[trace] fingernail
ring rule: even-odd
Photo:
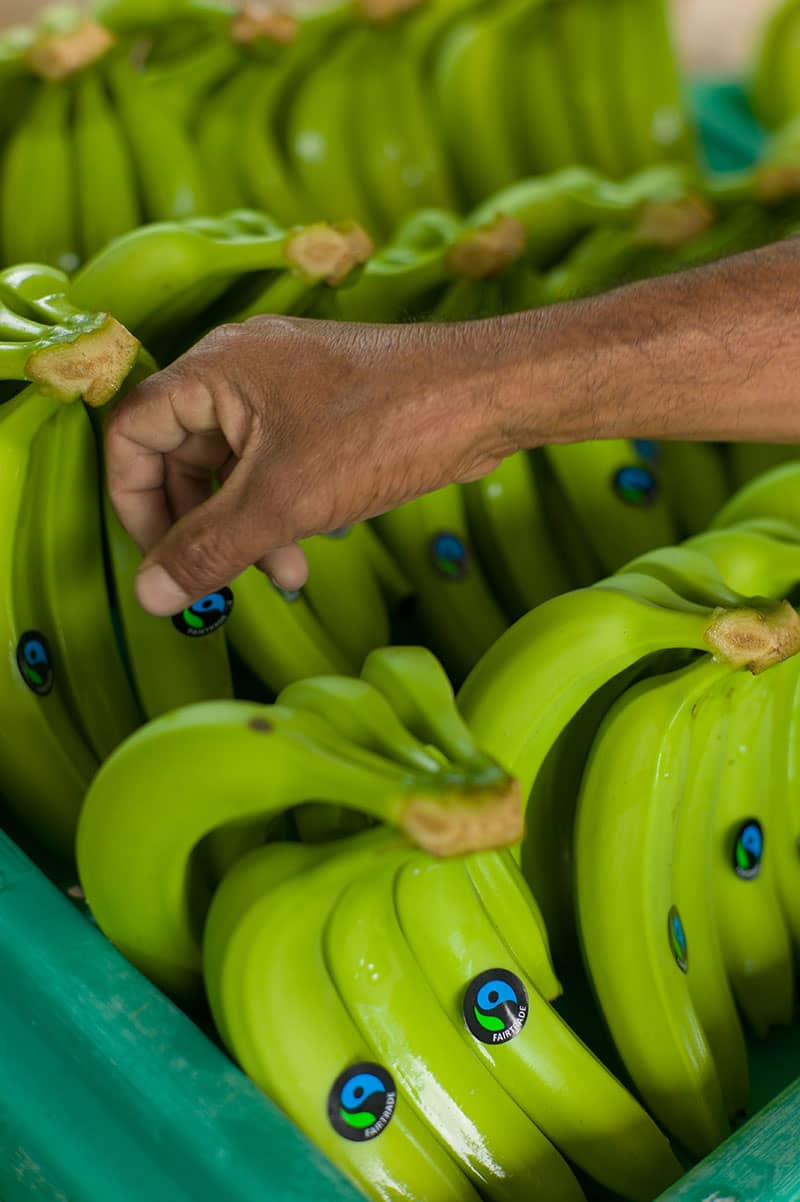
[[[160,617],[171,617],[178,614],[190,604],[192,600],[160,564],[151,564],[140,571],[136,578],[135,589],[138,601],[147,612]]]

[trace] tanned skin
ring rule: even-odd
[[[578,302],[482,322],[445,325],[358,325],[265,317],[218,329],[166,370],[142,383],[116,409],[107,428],[109,488],[120,519],[146,555],[136,586],[140,603],[153,614],[170,615],[229,582],[254,562],[286,589],[303,586],[307,566],[295,540],[366,519],[449,483],[475,480],[519,449],[551,443],[622,437],[800,442],[800,242],[792,241]],[[212,474],[223,482],[212,496]]]

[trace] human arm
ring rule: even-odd
[[[306,566],[294,540],[365,519],[445,484],[477,478],[519,448],[594,438],[633,437],[800,441],[800,339],[795,332],[800,286],[800,243],[788,242],[687,273],[638,284],[584,301],[483,322],[450,325],[364,326],[265,317],[217,331],[169,368],[145,382],[119,405],[109,424],[107,439],[110,494],[122,521],[147,555],[138,586],[139,599],[152,613],[173,613],[257,563],[288,589],[302,584]],[[224,484],[211,496],[211,472],[217,472]]]

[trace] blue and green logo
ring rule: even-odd
[[[745,880],[753,880],[759,875],[762,861],[764,846],[764,838],[763,829],[759,821],[755,819],[749,819],[740,826],[735,838],[733,856],[733,865],[736,875]]]
[[[468,575],[470,566],[468,549],[458,535],[449,531],[441,531],[435,535],[431,541],[431,556],[434,568],[442,576],[451,580],[459,580],[464,578]]]
[[[39,631],[28,631],[22,635],[18,643],[16,652],[17,664],[23,680],[30,690],[40,697],[48,695],[52,690],[54,683],[54,675],[52,659],[48,643],[44,636]]]
[[[671,951],[676,963],[683,973],[688,973],[688,948],[685,930],[677,907],[673,906],[669,911],[668,920],[668,932]]]
[[[647,467],[631,465],[620,469],[613,475],[612,486],[617,496],[626,504],[639,508],[647,507],[655,501],[658,495],[658,483],[653,473]]]
[[[208,595],[197,602],[172,619],[173,624],[181,635],[193,638],[207,637],[220,629],[227,621],[233,608],[234,600],[232,591],[226,587]]]
[[[366,1142],[379,1136],[391,1120],[396,1106],[396,1088],[392,1076],[380,1065],[369,1062],[363,1062],[347,1068],[335,1081],[328,1098],[328,1115],[331,1125],[338,1134],[353,1142]]]
[[[504,969],[497,968],[484,971],[471,981],[465,992],[463,1003],[463,1015],[468,1030],[480,1042],[493,1045],[508,1042],[519,1034],[527,1021],[529,1005],[527,992],[523,983],[516,975]]]
[[[662,458],[662,450],[660,442],[649,439],[637,439],[632,441],[632,447],[637,456],[646,463],[655,466],[659,464]]]

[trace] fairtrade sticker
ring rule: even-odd
[[[391,1074],[379,1064],[363,1062],[345,1069],[335,1081],[328,1098],[328,1118],[334,1130],[344,1138],[354,1142],[365,1142],[377,1138],[391,1121],[396,1105],[396,1087]]]
[[[16,651],[17,664],[23,680],[30,690],[38,696],[47,696],[54,686],[54,676],[51,653],[46,638],[39,631],[28,631],[21,636]]]
[[[617,496],[625,503],[634,507],[643,508],[652,504],[658,496],[658,483],[653,473],[646,467],[630,465],[619,469],[613,477],[612,486]]]
[[[463,1014],[466,1025],[471,1034],[482,1043],[493,1045],[507,1042],[519,1035],[527,1020],[529,1008],[527,992],[523,983],[516,975],[506,970],[497,968],[485,971],[472,980],[465,993],[463,1003]]]
[[[469,571],[469,553],[464,543],[457,534],[447,531],[441,531],[435,535],[431,541],[431,555],[434,567],[441,576],[453,580],[464,579]]]
[[[764,840],[763,829],[759,821],[755,819],[749,819],[742,824],[737,833],[734,845],[733,860],[733,865],[736,875],[745,880],[755,879],[759,875],[763,856]]]
[[[674,905],[669,911],[668,922],[668,931],[671,951],[678,966],[684,974],[688,972],[688,952],[687,939],[681,918],[677,909]]]
[[[227,622],[233,607],[234,599],[233,594],[229,588],[224,588],[207,596],[171,619],[179,633],[187,637],[200,638],[208,636],[216,632]]]

